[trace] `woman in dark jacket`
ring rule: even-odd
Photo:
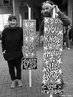
[[[2,47],[3,55],[8,64],[9,69],[9,73],[12,81],[11,88],[14,88],[17,80],[18,83],[18,86],[22,86],[21,79],[21,59],[23,56],[22,52],[23,38],[23,32],[22,28],[18,27],[17,25],[17,21],[16,16],[10,15],[8,19],[9,26],[4,29],[2,33]],[[16,69],[16,75],[15,72],[15,67]]]

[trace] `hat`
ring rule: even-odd
[[[13,19],[17,20],[16,16],[12,15],[10,15],[8,19],[8,21],[12,21],[12,19]]]

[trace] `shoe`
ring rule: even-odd
[[[15,81],[12,81],[11,88],[15,88]]]
[[[67,49],[70,50],[70,48]]]
[[[19,88],[20,87],[22,87],[22,83],[21,80],[17,80]]]

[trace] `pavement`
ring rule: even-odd
[[[11,82],[11,81],[8,68],[7,63],[4,59],[2,54],[1,43],[0,46],[0,97],[49,97],[49,95],[41,93],[41,89],[42,75],[42,47],[37,47],[37,55],[38,61],[37,65],[38,69],[36,70],[32,70],[32,87],[29,87],[29,71],[27,70],[23,70],[22,68],[22,79],[23,87],[16,87],[13,89],[10,88]],[[65,84],[64,91],[64,95],[63,93],[62,97],[73,97],[73,48],[70,49],[72,50],[66,50],[66,48],[63,52],[63,63],[62,67],[63,71],[63,77]]]

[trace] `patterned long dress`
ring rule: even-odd
[[[42,75],[43,73],[42,82],[42,92],[49,94],[54,93],[54,94],[59,93],[61,93],[62,89],[61,84],[62,74],[62,70],[61,66],[62,64],[62,60],[63,44],[63,26],[61,20],[60,20],[57,18],[46,18],[48,17],[44,18],[44,37],[43,52],[43,66]]]

